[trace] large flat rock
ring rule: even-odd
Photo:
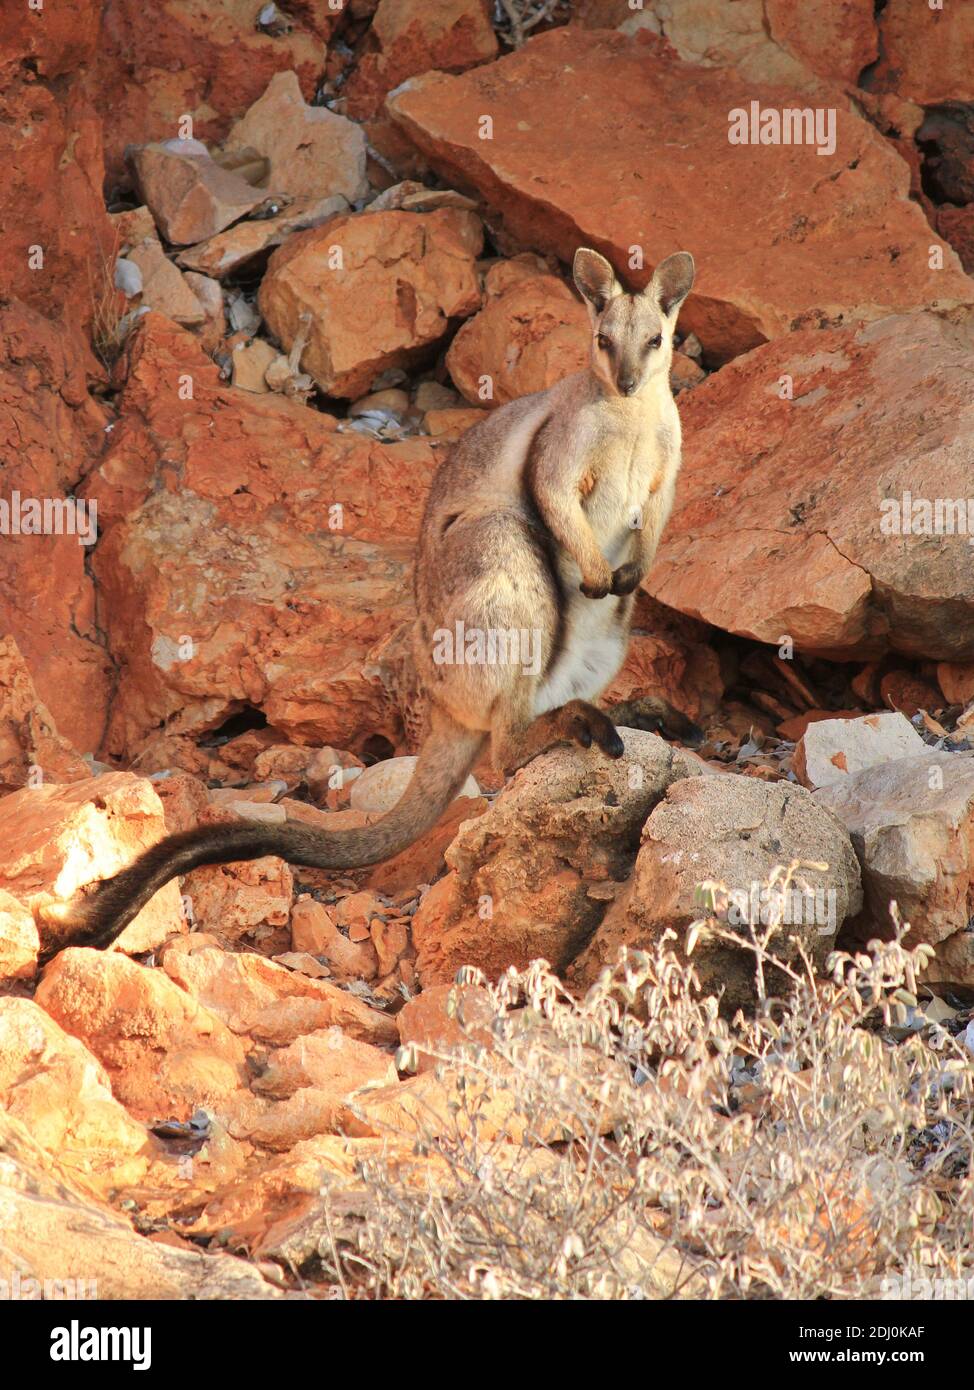
[[[439,173],[486,200],[494,224],[523,246],[550,251],[569,262],[579,243],[596,247],[637,284],[644,284],[661,258],[682,247],[694,253],[698,267],[696,289],[681,313],[681,327],[696,332],[711,358],[723,361],[803,322],[863,320],[916,305],[974,301],[974,283],[964,274],[955,253],[933,233],[919,206],[909,200],[909,167],[863,118],[849,110],[842,94],[812,100],[788,88],[764,86],[734,70],[686,64],[659,37],[569,28],[539,36],[508,57],[456,77],[432,72],[405,83],[387,98],[387,111]],[[835,107],[835,150],[824,155],[813,145],[730,144],[729,113],[754,101],[765,108]],[[943,245],[943,269],[929,268],[932,244]],[[634,270],[633,247],[641,250],[643,266]]]
[[[854,329],[794,333],[736,360],[681,400],[685,458],[672,515],[646,587],[663,603],[736,633],[774,644],[789,635],[798,647],[842,658],[899,651],[913,656],[963,661],[974,655],[974,516],[971,458],[974,445],[974,328],[920,311]],[[960,512],[943,504],[963,500],[963,527],[956,525]]]

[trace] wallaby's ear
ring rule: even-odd
[[[601,313],[609,302],[622,292],[611,265],[606,258],[594,250],[582,247],[576,251],[573,264],[573,275],[575,284],[581,294],[593,307],[597,313]]]
[[[644,292],[651,297],[655,298],[663,312],[668,316],[676,311],[689,293],[694,281],[695,268],[692,255],[687,252],[678,252],[666,258],[657,266],[651,281]]]

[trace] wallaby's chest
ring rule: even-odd
[[[597,415],[577,437],[577,447],[583,451],[584,470],[580,489],[582,506],[592,530],[610,563],[633,530],[641,529],[654,497],[663,487],[670,469],[676,466],[677,451],[674,447],[669,423],[657,412],[633,413],[610,413],[600,419]]]

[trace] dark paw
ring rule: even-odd
[[[594,707],[583,707],[570,713],[567,722],[566,730],[567,736],[585,748],[590,748],[593,742],[608,757],[617,759],[624,754],[624,744],[617,730],[609,717]]]
[[[609,595],[611,591],[611,579],[608,583],[590,584],[583,581],[579,586],[580,592],[587,597],[594,599],[601,599]]]
[[[622,757],[625,751],[623,740],[614,725],[607,719],[607,728],[602,736],[598,737],[598,745],[604,754],[613,759],[618,759]]]
[[[612,576],[611,593],[616,596],[626,596],[632,593],[639,587],[642,577],[639,566],[632,562],[628,562],[615,570]]]
[[[691,749],[697,749],[701,747],[706,740],[706,733],[701,727],[691,721],[686,720],[686,733],[674,735],[684,744]]]
[[[664,700],[654,697],[647,697],[630,702],[625,702],[613,707],[611,713],[617,724],[649,732],[659,733],[690,748],[698,748],[705,740],[705,733],[700,727]]]

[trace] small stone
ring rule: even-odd
[[[377,410],[387,411],[397,415],[404,415],[410,410],[410,400],[407,392],[400,389],[387,389],[374,392],[349,405],[348,416],[353,417]]]
[[[232,381],[234,386],[256,393],[267,393],[269,388],[265,380],[265,373],[278,356],[276,349],[264,339],[256,338],[245,344],[240,345],[232,352]]]
[[[874,714],[854,719],[827,719],[810,723],[798,741],[793,760],[793,769],[800,782],[813,790],[844,781],[870,767],[899,758],[912,756],[924,752],[924,743],[908,719],[900,712]]]
[[[389,811],[401,799],[415,768],[417,759],[413,754],[382,761],[364,769],[351,785],[351,805],[354,810],[383,813]],[[475,798],[480,797],[480,789],[475,779],[469,776],[457,796]]]
[[[164,237],[173,245],[186,245],[206,240],[230,224],[258,208],[267,199],[267,193],[253,188],[241,177],[220,167],[198,141],[176,139],[134,148],[129,156],[140,191]]]
[[[230,143],[251,146],[270,160],[269,186],[295,197],[319,198],[341,196],[351,205],[365,197],[370,189],[365,176],[366,154],[366,134],[360,126],[323,106],[309,106],[303,98],[297,76],[292,70],[275,74],[263,95],[230,130]]]

